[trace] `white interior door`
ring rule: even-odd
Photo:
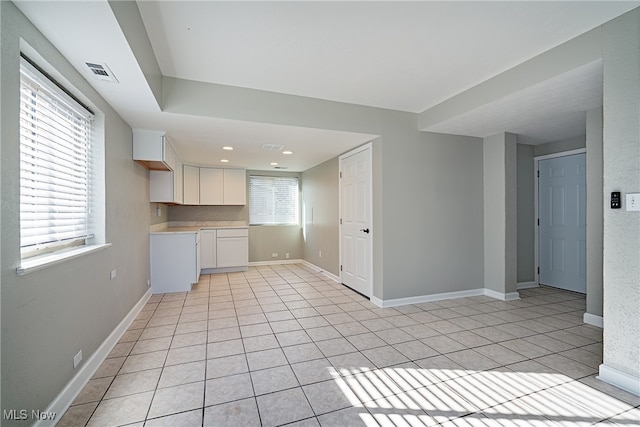
[[[576,292],[586,293],[586,172],[585,153],[547,159],[538,161],[539,179],[538,185],[539,239],[539,283]]]
[[[372,232],[371,215],[372,205],[371,146],[367,145],[344,155],[340,157],[340,242],[341,276],[342,283],[368,297],[372,297]]]

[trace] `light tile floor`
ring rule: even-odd
[[[190,293],[154,295],[61,420],[58,426],[279,426],[435,426],[635,426],[640,425],[640,399],[595,379],[602,356],[602,330],[582,323],[585,296],[543,287],[521,291],[522,300],[504,302],[481,296],[381,309],[354,292],[301,265],[255,267],[244,273],[205,275]]]

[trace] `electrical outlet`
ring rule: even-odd
[[[77,352],[73,359],[73,365],[74,369],[79,365],[82,360],[82,350],[81,350]]]
[[[287,251],[285,254],[285,259],[289,259],[289,254]]]
[[[322,250],[320,250],[319,253],[319,258],[322,258]]]
[[[110,280],[112,280],[116,278],[116,269],[115,269],[110,272]]]
[[[626,210],[629,211],[640,211],[640,193],[628,193],[630,194],[626,194]]]
[[[276,252],[274,252],[271,254],[272,258],[276,258],[278,257],[278,253]]]
[[[150,287],[150,279],[148,279],[147,282],[147,286]]]

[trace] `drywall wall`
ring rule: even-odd
[[[517,282],[522,283],[533,282],[536,280],[535,261],[535,234],[536,230],[535,221],[534,188],[534,146],[521,144],[517,144]]]
[[[303,214],[302,229],[302,241],[303,259],[337,276],[340,275],[339,268],[339,162],[336,157],[302,173],[302,210]]]
[[[483,139],[483,168],[484,204],[484,287],[500,294],[506,295],[515,292],[517,288],[517,200],[516,196],[517,188],[517,135],[506,133],[500,133]]]
[[[587,293],[586,298],[587,303],[586,312],[593,316],[602,317],[603,291],[603,212],[604,208],[603,191],[603,124],[602,107],[587,111],[586,124],[586,168],[587,172],[586,181],[587,190],[586,235],[586,289]]]
[[[535,145],[534,148],[534,156],[540,156],[559,153],[573,150],[577,149],[581,149],[586,147],[586,137],[584,135],[574,138],[563,140],[550,142],[545,144]]]
[[[383,154],[385,183],[389,181],[388,174],[394,180],[383,188],[385,205],[384,238],[385,281],[384,299],[390,299],[468,290],[482,287],[483,265],[483,190],[482,139],[424,132],[416,142],[409,140],[399,144],[387,144]]]
[[[45,410],[77,372],[73,367],[73,356],[81,349],[85,362],[147,291],[147,280],[149,276],[149,248],[148,244],[149,212],[148,171],[132,161],[132,135],[130,127],[112,110],[76,71],[10,2],[0,2],[0,51],[1,97],[0,140],[2,183],[0,209],[3,221],[1,232],[2,252],[1,264],[2,364],[2,409]],[[42,57],[37,59],[43,67],[51,66],[63,75],[63,84],[77,91],[104,116],[106,206],[105,211],[106,241],[113,245],[109,248],[18,277],[15,269],[20,264],[19,241],[19,133],[18,125],[19,87],[19,54],[22,42],[29,45]],[[24,422],[3,420],[2,426],[25,425]],[[117,277],[110,281],[109,274],[112,269],[117,269]]]
[[[623,207],[625,203],[624,194],[640,192],[640,79],[640,9],[635,9],[603,26],[602,48],[603,52],[603,198],[608,202],[611,191],[620,191],[623,196]],[[600,377],[619,386],[635,387],[634,392],[640,396],[640,312],[640,219],[640,212],[628,212],[624,208],[614,210],[606,207],[603,214],[604,228],[603,252],[604,320],[604,345],[603,364],[600,368]]]

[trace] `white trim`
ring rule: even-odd
[[[305,260],[300,260],[301,263],[310,268],[315,270],[320,273],[326,276],[337,283],[342,283],[340,277],[333,274],[325,270],[320,267],[313,264]]]
[[[300,259],[287,259],[283,260],[279,260],[261,261],[249,262],[249,266],[252,267],[261,266],[276,265],[293,264],[304,263],[304,260]]]
[[[53,412],[60,416],[64,414],[107,357],[117,343],[138,315],[151,296],[151,290],[149,289],[97,349],[86,361],[75,375],[51,403],[45,411],[49,413]],[[43,426],[50,425],[51,421],[38,420],[33,426]]]
[[[252,267],[274,265],[297,264],[302,264],[326,276],[337,283],[342,283],[339,277],[305,260],[301,259],[289,259],[287,260],[264,261],[250,262],[248,265]]]
[[[485,295],[485,288],[471,290],[451,292],[428,295],[383,300],[373,296],[370,298],[371,302],[382,308],[393,307],[412,304],[416,304],[453,299],[484,295]]]
[[[535,288],[539,287],[539,284],[535,281],[531,281],[527,282],[521,282],[517,283],[517,289],[519,290],[526,289]]]
[[[373,271],[373,239],[375,235],[375,230],[373,230],[373,146],[372,142],[368,142],[350,151],[339,156],[339,174],[342,174],[342,165],[343,159],[350,157],[364,151],[369,150],[369,174],[368,178],[369,182],[369,216],[371,233],[368,240],[369,272],[369,287],[366,297],[373,298],[373,284],[374,280]],[[343,263],[342,248],[342,224],[339,220],[339,263],[341,267]],[[342,182],[340,177],[338,181],[339,199],[339,218],[342,219]],[[345,283],[342,279],[342,271],[340,271],[339,283]]]
[[[538,156],[534,156],[534,231],[534,267],[535,281],[538,285],[540,283],[539,270],[539,226],[538,222],[539,216],[539,161],[544,160],[561,157],[563,157],[586,153],[586,147],[578,149]]]
[[[85,245],[66,250],[27,259],[21,261],[21,265],[16,268],[16,273],[19,277],[66,261],[86,255],[111,247],[111,243],[102,244]]]
[[[610,367],[603,363],[599,368],[599,374],[596,378],[635,395],[640,397],[640,377],[634,376],[611,367]]]
[[[489,297],[503,301],[508,301],[517,300],[521,299],[518,292],[504,293],[499,292],[489,289],[485,288],[484,291],[484,295]]]
[[[240,272],[244,272],[248,271],[248,266],[229,267],[207,268],[202,268],[200,274],[208,274],[227,273]]]
[[[602,316],[599,316],[588,313],[584,313],[583,318],[583,322],[590,325],[601,328],[605,327],[604,326],[604,321]]]

